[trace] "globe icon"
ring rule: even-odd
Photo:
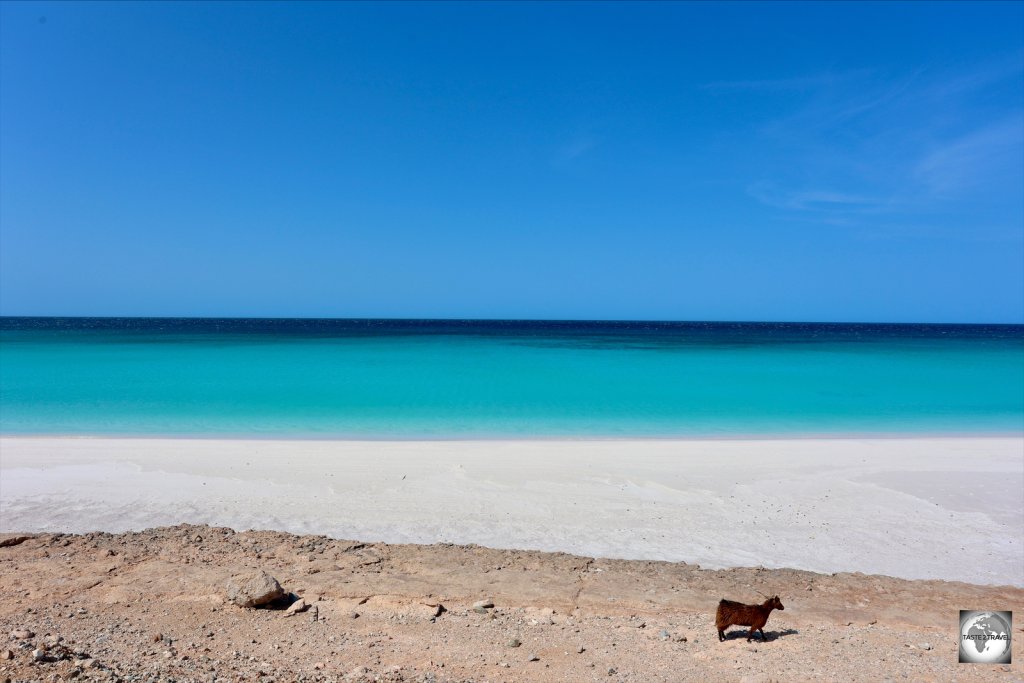
[[[1007,620],[1000,613],[990,612],[976,612],[963,619],[961,626],[961,661],[980,663],[992,663],[1008,661],[1010,646],[1011,627]]]

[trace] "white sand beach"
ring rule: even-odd
[[[0,531],[124,531],[185,522],[397,543],[473,543],[490,547],[569,552],[586,556],[681,561],[713,568],[740,566],[787,567],[822,572],[864,572],[913,579],[945,579],[980,584],[1024,585],[1024,437],[730,440],[356,441],[8,437],[0,439]]]

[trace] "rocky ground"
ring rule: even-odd
[[[243,532],[200,526],[182,526],[122,534],[0,536],[0,679],[6,682],[75,679],[85,681],[565,681],[1024,680],[1024,593],[1022,589],[848,574],[824,575],[792,570],[741,569],[707,570],[688,564],[597,559],[557,554],[441,544],[430,546],[374,544],[271,532]],[[956,662],[959,609],[1016,610],[1012,665],[969,665]],[[720,597],[760,603],[760,594],[780,595],[786,611],[773,612],[766,628],[768,642],[750,642],[738,627],[719,643],[713,615]],[[244,607],[235,604],[274,598],[275,579],[284,593],[268,606]]]

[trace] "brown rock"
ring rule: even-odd
[[[21,640],[25,640],[33,638],[36,634],[30,630],[26,629],[15,629],[10,632],[10,637],[16,639]]]
[[[239,606],[250,608],[265,605],[284,596],[285,592],[275,578],[263,571],[258,570],[246,574],[234,577],[227,583],[227,600]]]
[[[300,598],[290,605],[283,616],[290,617],[296,614],[307,611],[310,607],[310,606],[305,600]]]
[[[18,545],[31,538],[30,536],[20,535],[13,535],[0,538],[0,547],[12,547]]]

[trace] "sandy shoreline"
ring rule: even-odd
[[[1011,437],[709,440],[479,441],[325,441],[0,437],[0,531],[123,531],[184,522],[245,529],[256,528],[394,543],[473,543],[490,547],[569,552],[585,556],[680,561],[711,567],[754,566],[795,568],[818,572],[862,572],[916,579],[944,579],[980,584],[1024,585],[1024,437]]]

